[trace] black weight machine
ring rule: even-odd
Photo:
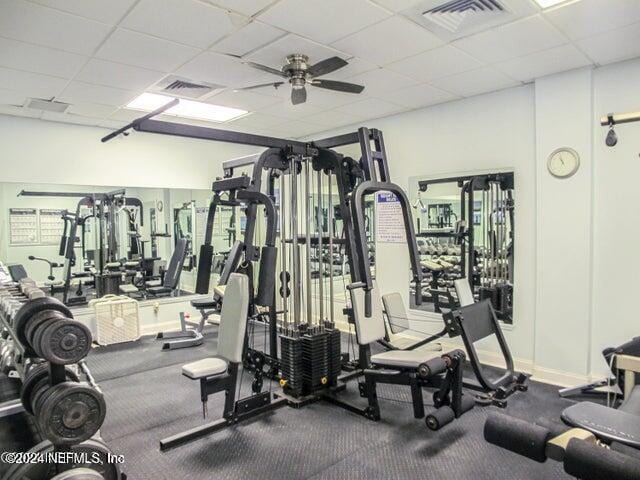
[[[316,183],[318,193],[324,192],[323,178],[328,179],[329,199],[333,182],[337,185],[339,200],[338,208],[344,228],[344,242],[350,269],[350,291],[357,292],[362,304],[358,318],[362,325],[374,322],[372,292],[374,288],[366,229],[365,196],[388,190],[397,196],[402,207],[415,281],[419,286],[422,277],[409,204],[405,192],[390,181],[384,142],[380,131],[361,128],[356,132],[311,142],[303,142],[154,120],[151,118],[178,103],[176,98],[166,105],[136,120],[103,138],[105,142],[131,129],[144,132],[266,147],[253,166],[253,176],[233,176],[233,170],[246,164],[246,160],[225,162],[225,176],[213,183],[214,196],[209,210],[208,227],[199,258],[197,292],[207,294],[212,260],[211,229],[218,205],[243,206],[247,219],[243,242],[238,246],[242,253],[237,269],[253,281],[253,263],[259,261],[258,285],[249,287],[249,312],[259,305],[266,309],[270,335],[269,356],[278,359],[281,391],[273,398],[270,392],[258,392],[254,381],[254,394],[228,405],[221,420],[172,437],[161,442],[162,450],[178,445],[264,412],[286,405],[298,407],[320,400],[326,400],[371,419],[381,418],[376,403],[376,383],[392,383],[406,385],[412,388],[415,417],[424,415],[422,401],[417,392],[432,379],[440,388],[436,406],[451,409],[456,417],[463,413],[458,352],[431,364],[431,356],[412,352],[412,358],[389,363],[384,356],[372,361],[368,339],[360,339],[360,372],[365,380],[360,385],[360,393],[368,399],[368,405],[364,407],[343,399],[338,393],[347,387],[340,377],[341,350],[340,331],[334,326],[333,283],[329,282],[329,296],[324,291],[315,299],[311,294],[311,250],[335,241],[330,218],[328,238],[321,232],[312,233],[313,218],[310,195]],[[200,380],[202,401],[206,402],[209,393],[231,388],[221,378],[237,379],[231,364],[238,362],[211,358],[184,366],[183,375]],[[259,250],[252,242],[258,205],[266,209],[267,231],[264,246]],[[362,154],[360,161],[338,154],[334,148],[358,143]],[[276,217],[274,202],[275,182],[279,182],[280,208],[288,206],[287,216],[283,211]],[[454,419],[444,415],[429,426],[436,429]],[[276,218],[280,220],[280,257],[275,243]],[[276,298],[276,275],[280,278],[280,312]],[[240,302],[242,298],[228,298],[226,292],[222,302],[223,313],[227,302]],[[266,187],[262,186],[263,169],[270,175]],[[329,299],[326,310],[318,299]],[[275,271],[279,259],[281,270],[280,275]],[[290,196],[290,202],[285,202],[285,189]],[[234,262],[236,257],[230,254],[228,262]],[[327,211],[333,214],[333,203]],[[275,350],[279,338],[280,350]]]

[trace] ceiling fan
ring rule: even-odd
[[[328,74],[346,66],[348,62],[338,57],[331,57],[319,62],[314,65],[310,65],[308,56],[301,54],[293,54],[286,57],[286,64],[279,70],[263,65],[251,62],[245,62],[248,66],[285,78],[292,85],[291,98],[292,104],[297,105],[305,102],[307,98],[306,84],[321,88],[348,93],[359,94],[364,90],[364,86],[340,81],[320,79],[316,77]],[[236,90],[248,90],[270,86],[277,88],[287,82],[284,81],[273,82],[241,88]]]

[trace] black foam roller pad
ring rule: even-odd
[[[200,251],[200,254],[198,264],[196,287],[196,293],[201,294],[207,294],[209,289],[209,284],[211,272],[213,255],[213,245],[202,244]]]
[[[433,376],[439,374],[447,370],[447,364],[445,360],[441,357],[436,357],[425,362],[425,364],[429,370],[429,375]]]
[[[264,246],[261,250],[258,290],[255,301],[257,305],[264,306],[271,305],[274,297],[276,275],[275,274],[277,258],[277,247]]]
[[[488,442],[541,463],[546,461],[546,444],[551,435],[548,429],[525,421],[504,415],[498,414],[491,414],[485,423],[484,430],[484,438]]]
[[[568,444],[564,459],[564,468],[567,473],[583,480],[640,480],[640,461],[636,458],[591,443],[576,439],[571,439]]]

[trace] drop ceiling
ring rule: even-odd
[[[333,128],[527,83],[539,77],[584,66],[606,64],[640,56],[640,0],[571,0],[543,11],[534,0],[500,0],[519,15],[500,24],[446,35],[429,28],[415,15],[445,0],[32,0],[3,0],[0,4],[0,113],[55,121],[118,128],[141,114],[123,107],[169,75],[224,86],[205,98],[206,102],[250,111],[249,115],[221,125],[225,128],[286,137],[298,137]],[[363,95],[353,95],[310,88],[307,103],[294,107],[290,104],[288,87],[233,92],[235,88],[278,80],[269,74],[251,68],[242,61],[253,61],[279,69],[286,54],[305,53],[313,63],[334,55],[346,59],[350,65],[326,77],[365,85]],[[50,99],[71,104],[65,113],[44,112],[23,107],[32,98]]]

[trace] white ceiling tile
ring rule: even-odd
[[[313,107],[317,107],[321,110],[326,110],[334,108],[338,106],[346,105],[357,101],[364,97],[364,95],[347,93],[325,89],[313,86],[307,86],[307,103]],[[289,94],[286,98],[290,98]]]
[[[348,114],[359,117],[364,120],[377,118],[397,113],[407,109],[400,106],[380,99],[368,98],[336,109],[336,111],[348,113]]]
[[[326,77],[328,78],[338,80],[342,80],[359,74],[379,68],[377,64],[356,57],[348,58],[348,65],[340,69],[333,72]]]
[[[269,107],[260,110],[260,113],[264,113],[270,115],[280,117],[287,119],[300,119],[327,109],[325,108],[321,108],[310,103],[305,103],[297,105],[293,105],[287,97],[279,103]]]
[[[113,25],[119,22],[125,14],[137,0],[111,0],[107,1],[101,0],[32,0],[30,1],[54,8],[105,23]]]
[[[42,113],[42,110],[37,110],[9,105],[0,105],[0,114],[16,116],[32,118],[39,118]]]
[[[106,119],[102,119],[98,124],[98,126],[114,130],[122,127],[127,124],[126,123],[126,122],[116,120]]]
[[[369,96],[378,96],[389,92],[395,90],[407,87],[418,83],[418,81],[405,76],[390,70],[382,68],[377,69],[345,79],[349,82],[365,86],[364,95]]]
[[[269,5],[274,3],[277,0],[207,0],[209,3],[241,13],[245,15],[252,16],[261,11]]]
[[[168,72],[173,70],[196,55],[199,50],[195,48],[156,38],[143,34],[123,29],[117,29],[107,40],[98,51],[95,56],[98,58],[164,72]]]
[[[301,53],[309,56],[310,63],[314,64],[329,57],[338,56],[344,59],[348,59],[349,55],[331,48],[293,34],[289,34],[279,39],[268,45],[253,52],[246,56],[247,60],[279,69],[284,65],[286,56],[297,53]]]
[[[424,0],[372,0],[376,3],[390,10],[395,12],[399,12],[410,8]]]
[[[241,109],[249,111],[253,111],[273,105],[279,102],[279,99],[272,96],[264,95],[251,91],[246,90],[234,91],[230,89],[208,98],[207,103]]]
[[[255,21],[248,24],[224,38],[215,44],[211,49],[217,52],[238,56],[242,56],[277,39],[285,35],[286,33],[270,25]]]
[[[530,81],[536,78],[585,66],[591,64],[590,60],[572,44],[569,44],[514,59],[495,65],[496,68],[513,78],[525,82]]]
[[[280,28],[325,44],[330,43],[382,20],[390,16],[389,12],[367,0],[304,0],[282,0],[257,17],[263,21]]]
[[[107,36],[113,27],[108,25],[21,0],[2,0],[2,15],[0,15],[0,35],[14,39],[85,55],[90,55]]]
[[[347,113],[334,110],[327,111],[314,114],[304,119],[327,128],[335,128],[341,126],[358,123],[361,119],[361,117],[351,115]]]
[[[253,68],[246,65],[240,60],[236,58],[213,52],[207,51],[201,53],[195,58],[178,69],[176,74],[187,77],[196,81],[204,81],[233,88],[237,88],[270,82],[277,82],[281,78],[276,76]]]
[[[474,69],[483,65],[477,60],[463,51],[449,45],[445,45],[393,63],[386,67],[415,79],[426,82],[439,78]]]
[[[125,108],[121,108],[112,113],[108,118],[111,120],[125,123],[129,123],[138,118],[144,115],[144,113],[138,110],[134,110]]]
[[[82,116],[96,118],[103,118],[107,117],[116,111],[116,107],[84,102],[75,103],[70,106],[65,113]]]
[[[275,127],[277,131],[283,131],[285,137],[296,138],[306,136],[321,131],[326,130],[326,127],[319,125],[302,121],[300,119],[295,121],[290,121]]]
[[[460,96],[472,96],[478,94],[494,91],[517,85],[517,82],[491,67],[481,67],[481,68],[432,81],[432,85]]]
[[[55,96],[62,91],[69,81],[56,77],[2,68],[0,66],[0,88],[17,91],[30,97],[43,98],[50,98]]]
[[[130,90],[143,90],[157,82],[165,76],[164,73],[98,59],[91,59],[81,70],[75,79],[88,83]]]
[[[232,14],[225,10],[196,0],[164,0],[160,3],[156,0],[141,0],[119,25],[126,28],[177,42],[202,48],[207,48],[214,42],[237,29],[231,18]]]
[[[331,44],[337,49],[378,64],[383,65],[411,56],[443,44],[441,40],[425,29],[401,17],[393,16],[388,19],[366,28],[354,34]]]
[[[74,124],[78,125],[97,126],[102,119],[98,118],[94,118],[83,116],[75,115],[67,113],[49,112],[44,111],[40,118],[43,120]]]
[[[640,2],[636,0],[582,0],[567,4],[557,8],[545,11],[544,15],[572,39],[578,39],[594,35],[635,23],[640,21]]]
[[[231,126],[235,126],[247,128],[271,128],[282,124],[287,121],[287,119],[271,115],[260,113],[252,113],[226,123]]]
[[[127,104],[140,93],[136,92],[109,87],[98,85],[94,85],[76,81],[72,81],[64,90],[60,95],[56,97],[56,100],[74,104],[77,103],[92,103],[111,106],[118,106]]]
[[[441,103],[459,98],[455,95],[432,86],[421,84],[393,92],[383,96],[383,99],[402,106],[413,109]]]
[[[0,38],[0,66],[66,78],[72,78],[87,60],[87,57],[71,53],[8,39],[4,38]]]
[[[25,103],[27,96],[20,93],[10,90],[4,89],[0,89],[0,105],[22,105]]]
[[[576,44],[592,59],[600,64],[605,64],[628,59],[640,56],[640,22],[632,25],[592,37],[587,38],[577,41]]]
[[[497,63],[521,56],[559,46],[567,42],[566,38],[554,27],[540,15],[535,15],[530,17],[455,41],[453,45],[469,53],[480,60],[490,63]]]

